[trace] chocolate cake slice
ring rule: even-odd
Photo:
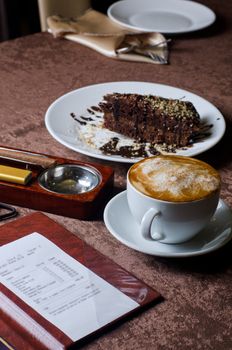
[[[124,94],[118,93],[104,95],[104,100],[99,105],[104,115],[104,127],[108,129],[143,142],[148,142],[156,144],[161,144],[174,145],[178,147],[186,146],[190,144],[195,134],[199,132],[200,122],[200,118],[198,113],[192,103],[176,99],[169,99],[151,95],[143,95],[128,93]]]

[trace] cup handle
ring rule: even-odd
[[[164,238],[164,235],[160,233],[156,232],[151,235],[151,226],[154,219],[161,214],[160,212],[153,208],[150,208],[144,215],[141,222],[141,233],[142,235],[145,239],[150,241],[159,240],[162,238]]]

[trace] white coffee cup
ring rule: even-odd
[[[167,156],[161,155],[147,158],[133,165],[129,170],[127,176],[127,197],[129,208],[133,216],[140,226],[140,233],[146,240],[172,244],[181,243],[189,240],[198,234],[209,222],[215,212],[218,204],[220,191],[220,176],[216,170],[206,163],[192,158],[180,156]]]

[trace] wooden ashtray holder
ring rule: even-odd
[[[44,169],[41,165],[29,164],[27,160],[23,161],[19,161],[13,157],[2,156],[1,151],[2,147],[0,147],[0,164],[25,169],[29,168],[32,172],[32,178],[27,185],[22,185],[4,181],[0,181],[0,198],[1,202],[32,209],[69,217],[81,219],[89,219],[96,216],[108,199],[113,187],[113,180],[114,174],[112,168],[98,164],[56,157],[34,152],[35,153],[28,152],[24,150],[8,148],[10,154],[16,152],[23,155],[28,153],[33,158],[34,154],[38,158],[51,160],[55,165],[70,164],[91,167],[100,173],[101,179],[98,185],[91,191],[78,194],[62,194],[49,191],[41,187],[38,181],[38,177]]]

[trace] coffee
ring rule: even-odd
[[[216,170],[206,163],[192,158],[181,156],[176,156],[160,155],[153,157],[147,158],[135,164],[130,168],[129,175],[130,182],[137,190],[146,195],[153,198],[165,201],[178,202],[195,201],[206,197],[216,192],[220,189],[220,176]]]

